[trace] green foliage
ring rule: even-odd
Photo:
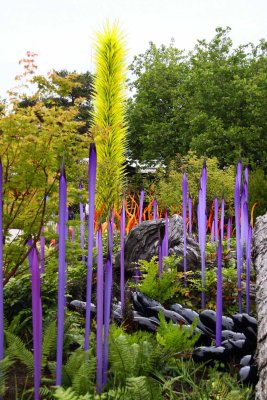
[[[200,334],[194,332],[198,321],[197,320],[193,322],[189,329],[183,325],[175,324],[171,321],[167,322],[165,319],[164,315],[161,311],[159,314],[160,325],[157,330],[156,338],[158,343],[168,351],[172,353],[185,353],[193,350],[195,344],[199,338]]]
[[[108,22],[102,31],[97,34],[95,46],[96,53],[95,57],[96,69],[94,84],[94,93],[93,97],[94,101],[93,124],[92,132],[97,146],[97,207],[104,205],[106,214],[116,203],[118,203],[123,190],[124,170],[126,143],[125,98],[125,78],[126,68],[125,59],[126,53],[125,44],[125,40],[117,25],[110,26]]]
[[[7,356],[1,360],[0,361],[0,396],[3,397],[4,397],[7,387],[6,388],[6,383],[8,376],[9,371],[13,364],[14,364],[14,360],[9,356]]]
[[[94,381],[96,368],[96,362],[95,358],[92,353],[93,352],[85,353],[82,349],[78,349],[74,352],[72,352],[63,368],[63,386],[71,387],[76,394],[83,395],[90,392],[94,392],[95,385]]]
[[[168,165],[178,152],[184,156],[191,148],[199,156],[216,157],[219,161],[220,167],[236,164],[240,157],[246,162],[251,162],[266,171],[266,151],[267,147],[266,124],[266,62],[266,41],[262,40],[258,45],[248,44],[234,48],[230,35],[230,28],[217,28],[215,35],[210,42],[199,40],[193,50],[185,54],[176,48],[173,42],[168,46],[157,47],[152,42],[146,52],[135,57],[130,67],[133,78],[131,85],[133,89],[133,97],[129,102],[128,110],[129,130],[128,134],[132,158],[152,164],[160,161]]]
[[[219,196],[219,199],[224,194],[226,204],[232,206],[233,199],[235,172],[234,167],[229,167],[222,169],[219,168],[219,163],[216,157],[212,158],[197,157],[195,153],[189,152],[183,159],[178,158],[170,164],[167,176],[163,175],[161,176],[157,185],[157,198],[160,208],[164,208],[169,209],[173,212],[177,212],[182,202],[182,178],[183,172],[186,172],[188,181],[189,193],[196,202],[198,198],[199,181],[204,160],[205,158],[208,172],[207,195],[207,203],[210,206],[215,196]]]
[[[89,394],[83,395],[81,396],[76,394],[71,388],[65,389],[61,387],[57,387],[55,392],[53,396],[54,399],[61,400],[90,400],[97,399],[97,397],[93,396]],[[100,400],[100,396],[98,397]]]
[[[79,111],[77,102],[68,107],[63,107],[53,100],[55,86],[51,76],[47,78],[35,77],[35,81],[39,83],[35,92],[30,97],[19,91],[12,92],[5,111],[0,118],[0,151],[3,167],[3,194],[4,198],[3,217],[3,234],[6,239],[4,250],[4,259],[5,283],[26,265],[29,237],[35,242],[39,240],[41,229],[48,221],[53,221],[57,212],[58,202],[58,171],[64,157],[65,166],[68,179],[68,202],[77,201],[78,197],[77,183],[83,176],[86,171],[85,165],[80,162],[87,154],[89,139],[88,135],[79,135],[78,129],[82,127],[83,123],[77,120]],[[11,241],[9,235],[9,229],[20,229],[20,234]],[[60,85],[67,84],[68,78],[61,77]],[[22,105],[21,100],[27,98],[27,104]],[[25,76],[29,75],[26,67]],[[51,101],[47,105],[48,97]],[[29,81],[32,83],[32,76]]]
[[[111,365],[110,371],[114,375],[114,379],[117,384],[124,386],[126,383],[127,378],[137,377],[142,375],[148,375],[152,371],[156,361],[157,353],[151,341],[144,340],[137,343],[132,343],[128,336],[122,334],[114,338],[110,337],[109,358]]]
[[[34,368],[33,355],[31,351],[27,349],[23,341],[17,336],[7,331],[5,331],[5,336],[7,344],[8,348],[7,346],[6,354],[20,361],[27,369],[28,374],[32,376]]]
[[[254,223],[258,215],[264,215],[267,211],[267,177],[263,170],[258,168],[251,172],[249,179],[249,207],[251,211],[253,204],[257,203],[254,214]]]
[[[156,257],[154,257],[149,261],[143,260],[139,260],[140,268],[142,272],[143,278],[139,284],[139,289],[145,294],[149,297],[159,301],[159,302],[164,303],[169,300],[173,298],[175,294],[179,292],[182,294],[184,289],[183,283],[177,273],[177,258],[172,256],[164,258],[164,263],[163,272],[159,278],[158,271],[158,262],[156,261]]]

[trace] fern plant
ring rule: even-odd
[[[182,278],[178,272],[177,274],[177,257],[174,256],[164,257],[164,267],[162,273],[159,278],[158,271],[158,265],[157,258],[153,257],[150,261],[143,260],[139,260],[140,270],[142,271],[143,277],[139,285],[139,290],[141,291],[149,297],[159,301],[159,302],[164,303],[171,299],[179,293],[184,298],[189,290],[184,286],[184,282]]]
[[[162,311],[159,314],[160,325],[157,330],[156,338],[158,343],[168,352],[172,354],[177,353],[184,353],[192,351],[200,335],[199,333],[194,332],[198,321],[197,317],[190,327],[186,327],[182,325],[175,324],[171,321],[167,322]]]
[[[10,367],[14,364],[14,360],[9,356],[7,356],[1,360],[0,361],[0,397],[4,396],[7,388],[6,386],[6,382],[8,374]]]

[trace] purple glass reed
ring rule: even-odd
[[[228,219],[227,228],[227,249],[230,250],[231,244],[230,239],[231,241],[231,218],[229,215]]]
[[[217,251],[217,285],[216,306],[216,346],[221,346],[222,330],[222,313],[223,309],[222,302],[222,246],[221,241],[219,241]]]
[[[100,224],[98,231],[98,244],[97,249],[98,247],[97,262],[97,277],[96,310],[96,320],[97,324],[96,333],[96,390],[99,395],[102,391],[103,381],[103,260],[102,237],[102,229]]]
[[[0,359],[1,361],[4,357],[4,317],[3,296],[3,183],[2,162],[0,158]]]
[[[144,196],[145,196],[144,189],[142,188],[140,196],[140,200],[139,213],[140,211],[139,218],[139,225],[142,222],[143,212]]]
[[[122,314],[124,309],[125,290],[124,273],[125,275],[124,260],[124,253],[125,233],[125,199],[123,199],[122,204],[121,216],[120,223],[120,297]]]
[[[217,242],[219,238],[218,235],[218,197],[216,196],[214,200],[214,225],[215,231],[214,229],[215,241]]]
[[[205,290],[204,292],[205,284],[205,261],[206,239],[206,226],[207,222],[206,213],[206,194],[207,178],[207,174],[206,163],[204,162],[202,173],[200,181],[199,198],[198,209],[198,221],[199,225],[198,229],[199,233],[199,241],[201,253],[201,273],[202,283],[201,302],[201,306],[203,310],[205,307]]]
[[[248,189],[249,178],[249,173],[248,166],[246,166],[244,170],[244,181],[247,185],[247,188]],[[247,191],[247,194],[246,201],[248,201],[248,190]]]
[[[108,221],[108,247],[106,264],[105,283],[104,307],[104,339],[103,362],[103,385],[107,385],[108,361],[108,338],[110,321],[111,303],[112,281],[112,259],[113,237],[113,224],[112,219]]]
[[[88,228],[88,245],[87,266],[86,301],[86,309],[85,332],[84,349],[86,352],[89,348],[90,326],[91,309],[90,308],[91,303],[92,287],[93,256],[94,236],[94,225],[95,203],[96,174],[97,158],[96,147],[94,143],[90,143],[89,156],[88,180],[89,196],[89,205]]]
[[[212,223],[211,234],[211,243],[214,243],[215,239],[215,224],[213,219]]]
[[[186,174],[187,173],[183,173],[182,186],[182,207],[183,227],[184,244],[183,249],[183,254],[184,274],[184,279],[186,284],[186,279],[187,265],[186,261],[187,249],[186,234],[187,236],[186,227],[187,207],[187,202],[188,184]]]
[[[248,239],[249,218],[248,213],[248,204],[245,200],[242,205],[241,214],[241,258],[243,261],[243,256],[245,252],[247,239]]]
[[[58,246],[59,250],[58,263],[58,314],[57,337],[57,349],[56,372],[56,385],[60,386],[62,379],[62,366],[63,350],[64,328],[64,319],[65,297],[66,273],[66,238],[67,206],[66,208],[67,200],[67,185],[65,172],[63,163],[60,171],[59,194],[59,242]]]
[[[241,314],[242,310],[242,303],[241,282],[241,253],[240,222],[240,189],[239,184],[238,177],[236,177],[235,191],[234,193],[235,215],[236,237],[236,252],[237,274],[237,281],[238,299],[238,303],[239,311]]]
[[[154,198],[153,205],[153,219],[156,220],[157,218],[157,202],[156,198]]]
[[[241,160],[239,160],[237,165],[236,176],[236,181],[238,182],[239,186],[239,190],[241,190],[242,178],[242,164]]]
[[[29,271],[31,274],[32,270],[32,262],[33,254],[33,250],[31,249],[28,254],[28,259]],[[31,248],[33,244],[32,239],[29,239],[27,245],[28,243],[28,248]]]
[[[40,237],[40,257],[41,271],[42,275],[45,271],[45,238],[43,234],[44,232],[44,227],[42,227],[41,231],[42,233]]]
[[[162,258],[167,257],[168,255],[169,250],[168,245],[169,238],[168,231],[168,227],[169,225],[168,214],[166,210],[165,215],[165,230],[164,237],[162,243]]]
[[[33,338],[34,367],[34,400],[39,400],[40,396],[39,392],[40,388],[41,374],[42,348],[42,307],[41,302],[40,279],[40,272],[39,268],[38,257],[36,248],[33,248],[32,271],[32,316]]]
[[[251,252],[252,232],[252,227],[250,226],[249,225],[248,232],[246,247],[246,313],[249,314],[250,312],[250,274],[251,256]]]
[[[72,239],[72,243],[76,242],[75,241],[75,228],[73,225],[71,229]]]
[[[85,240],[84,239],[84,207],[82,202],[79,202],[79,206],[80,222],[80,240],[82,252],[84,251]],[[82,261],[85,261],[85,257],[86,256],[82,255]],[[82,190],[82,186],[80,182],[79,187],[79,189]]]
[[[224,224],[225,208],[225,203],[224,196],[222,197],[221,206],[221,210],[220,227],[220,233],[221,241],[225,240],[224,239]]]
[[[188,209],[189,225],[189,236],[192,237],[192,223],[193,211],[192,213],[193,209],[192,199],[189,195],[188,202]]]

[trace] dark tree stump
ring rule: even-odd
[[[253,236],[253,257],[256,270],[256,304],[258,320],[258,327],[257,350],[256,356],[258,367],[259,380],[256,389],[256,400],[267,400],[267,213],[266,215],[257,218]]]

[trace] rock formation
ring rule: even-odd
[[[258,321],[257,357],[259,380],[256,389],[256,400],[267,400],[267,213],[265,215],[257,218],[254,230],[253,239],[253,251],[252,253],[256,270],[256,302]]]
[[[165,220],[162,219],[145,221],[133,228],[130,232],[125,243],[125,266],[126,270],[132,267],[139,259],[149,260],[154,256],[158,256],[158,250],[159,238],[163,236],[165,228]],[[183,222],[181,217],[177,215],[173,215],[169,220],[168,235],[169,233],[169,255],[175,254],[175,255],[183,257]],[[188,270],[195,270],[200,267],[200,256],[199,245],[191,238],[187,236],[187,262]],[[183,264],[182,258],[180,265],[181,267]]]

